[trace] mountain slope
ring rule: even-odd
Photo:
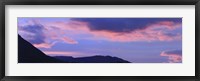
[[[31,44],[25,40],[20,36],[18,34],[18,62],[21,63],[56,63],[63,62],[59,60],[52,57],[46,55],[42,52],[36,48]]]
[[[20,36],[18,34],[18,63],[131,63],[127,61],[117,57],[105,56],[96,56],[84,57],[74,58],[70,56],[59,56],[51,57],[46,55],[41,51],[35,47],[30,43],[25,40]]]

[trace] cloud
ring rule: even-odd
[[[78,44],[78,42],[66,36],[61,35],[63,34],[67,34],[63,32],[62,33],[60,29],[52,26],[48,26],[44,24],[38,20],[34,19],[34,20],[31,19],[26,22],[28,23],[22,24],[18,24],[18,33],[26,40],[35,46],[35,47],[40,48],[50,48],[54,45],[59,41],[63,41],[64,43],[71,44]]]
[[[145,29],[145,28],[149,26],[147,25],[154,23],[161,22],[163,22],[158,24],[163,25],[172,26],[177,23],[181,23],[182,18],[74,18],[70,19],[73,21],[77,21],[87,23],[90,30],[97,31],[101,31],[106,30],[104,31],[120,32],[125,32],[125,33],[134,31],[135,30]],[[166,21],[168,22],[165,22]]]
[[[52,56],[69,56],[81,54],[79,52],[75,52],[61,51],[42,51],[46,54]]]
[[[149,24],[145,24],[144,26],[146,27],[142,27],[138,28],[133,26],[132,29],[130,24],[130,29],[127,29],[128,33],[127,31],[126,33],[124,27],[121,27],[122,25],[121,26],[117,28],[113,28],[113,22],[108,25],[104,25],[106,28],[103,28],[91,29],[90,25],[85,20],[84,22],[79,20],[77,22],[76,20],[78,19],[72,19],[72,21],[66,22],[57,22],[49,24],[47,25],[53,26],[61,30],[62,31],[66,31],[62,34],[71,34],[76,35],[85,34],[91,36],[91,37],[85,39],[99,40],[103,40],[121,42],[125,42],[144,41],[168,41],[177,40],[181,40],[182,37],[181,32],[173,32],[181,28],[181,24],[180,22],[170,21],[161,21]],[[102,24],[103,20],[107,20],[105,19],[104,19],[98,24]],[[108,18],[107,23],[109,23],[109,19]],[[118,23],[120,23],[119,20]],[[97,21],[96,24],[98,23]],[[108,27],[105,26],[110,26]],[[120,29],[119,31],[117,30]],[[123,30],[125,31],[120,31]],[[98,25],[97,27],[99,27]]]
[[[39,24],[39,22],[34,21],[34,24],[33,22],[29,24],[18,26],[18,32],[23,38],[29,42],[34,46],[38,48],[51,48],[55,43],[56,42],[51,42],[45,41],[49,38],[46,37],[46,33],[44,33],[45,27],[41,24]],[[30,20],[29,22],[31,22]]]
[[[165,26],[161,26],[156,24],[152,24],[154,25],[147,26],[145,29],[132,31],[128,33],[119,33],[115,32],[105,31],[92,32],[93,35],[98,37],[102,37],[106,39],[107,40],[121,42],[126,42],[141,41],[165,41],[180,40],[182,37],[180,33],[174,33],[169,31],[169,32],[166,30],[170,30],[167,25],[165,28]]]
[[[50,26],[52,27],[47,26],[45,32],[49,33],[45,35],[49,38],[49,39],[59,41],[63,41],[64,43],[71,44],[78,44],[78,41],[75,40],[65,35],[69,34],[70,33],[62,30],[63,29],[59,29],[55,27]]]
[[[54,45],[46,43],[41,43],[43,44],[34,44],[32,45],[38,48],[50,48]]]
[[[168,62],[175,63],[179,62],[178,63],[182,62],[182,50],[172,50],[168,51],[164,51],[159,55],[161,56],[168,57]]]
[[[156,41],[166,41],[181,40],[182,38],[182,32],[176,32],[177,30],[181,30],[182,25],[181,20],[181,18],[78,18],[74,18],[70,20],[65,22],[61,21],[45,22],[40,21],[36,19],[32,20],[33,19],[27,19],[29,23],[23,24],[19,24],[18,27],[19,34],[24,38],[35,46],[41,48],[50,48],[54,45],[56,45],[52,43],[61,41],[68,44],[78,44],[78,39],[97,40],[103,40],[115,42],[126,42],[145,41],[149,41],[147,42]],[[85,37],[82,36],[84,35]]]
[[[60,39],[69,44],[78,44],[78,42],[74,40],[67,37],[63,37]]]
[[[35,24],[33,25],[28,25],[21,27],[20,26],[19,33],[21,36],[22,34],[22,37],[26,39],[28,41],[33,44],[40,44],[45,42],[45,37],[43,32],[43,28],[45,28],[41,25],[39,24]]]
[[[27,40],[34,40],[34,35],[36,34],[32,33],[22,30],[18,30],[18,32],[21,36]]]
[[[34,44],[32,45],[38,48],[50,48],[54,45],[55,45],[57,41],[50,43],[47,42],[39,44]]]

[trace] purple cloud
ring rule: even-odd
[[[29,35],[23,35],[22,33],[22,37],[26,39],[27,37],[31,39],[28,39],[26,40],[33,44],[40,44],[45,42],[45,36],[43,32],[44,28],[45,27],[39,24],[35,24],[33,25],[27,25],[19,28],[21,29],[19,30],[29,33]]]
[[[88,28],[89,26],[90,30],[97,31],[101,31],[103,30],[115,32],[126,32],[124,33],[130,32],[135,30],[144,29],[147,27],[149,26],[147,25],[158,23],[156,22],[161,22],[165,21],[172,22],[174,22],[170,24],[173,25],[178,23],[181,23],[182,21],[182,19],[180,18],[72,18],[71,20],[75,21],[86,22],[88,23]],[[171,23],[166,23],[169,24]]]

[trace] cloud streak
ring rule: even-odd
[[[62,37],[64,38],[60,38],[65,42],[71,44],[78,44],[78,42],[74,40],[67,37]]]
[[[55,56],[68,56],[79,55],[81,53],[77,52],[73,52],[61,51],[43,51],[46,55]]]
[[[32,45],[38,48],[51,48],[56,42],[52,43],[44,43],[38,44],[34,44]]]
[[[182,62],[182,50],[172,50],[168,51],[164,51],[159,55],[161,56],[168,57],[168,62],[173,63],[178,63]]]

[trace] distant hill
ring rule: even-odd
[[[105,56],[101,56],[100,55],[96,56],[84,57],[74,58],[70,56],[55,56],[55,58],[56,58],[63,61],[67,62],[76,63],[130,63],[130,62],[117,57]]]
[[[18,63],[131,63],[127,61],[117,57],[105,56],[96,56],[84,57],[74,58],[70,56],[57,56],[51,57],[46,55],[41,51],[35,47],[30,43],[25,40],[19,35],[18,36]]]
[[[25,40],[19,35],[18,36],[18,62],[21,63],[59,63],[64,61],[61,61],[52,57],[46,55],[42,52],[36,48],[31,44]]]

